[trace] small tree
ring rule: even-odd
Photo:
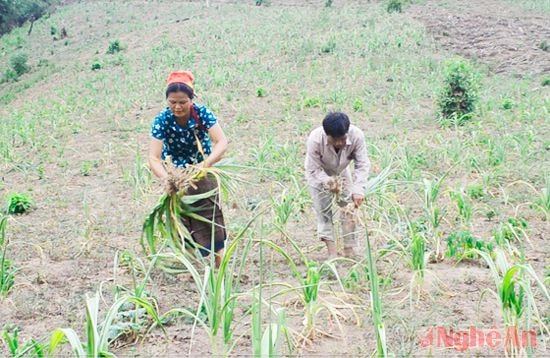
[[[478,75],[474,70],[471,64],[461,59],[455,59],[447,64],[444,83],[443,87],[438,97],[438,103],[440,120],[443,124],[450,123],[457,125],[461,125],[471,118],[473,112],[478,99]]]
[[[402,11],[403,4],[403,0],[389,0],[386,5],[386,10],[388,13],[397,12],[401,13]]]
[[[25,73],[29,72],[30,68],[28,64],[27,65],[28,57],[25,53],[19,53],[14,55],[10,58],[10,64],[12,68],[18,76],[20,76]]]

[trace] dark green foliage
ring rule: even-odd
[[[548,41],[544,40],[539,44],[539,48],[544,51],[546,52],[550,51],[550,45],[546,42]]]
[[[468,231],[458,231],[450,234],[447,239],[447,245],[446,256],[449,257],[460,258],[458,259],[466,258],[473,259],[476,255],[471,251],[474,249],[491,253],[494,249],[492,243],[487,243],[480,239],[476,238]]]
[[[513,105],[513,101],[512,100],[507,98],[508,99],[504,99],[502,103],[502,108],[506,110],[512,109]]]
[[[9,68],[5,70],[2,77],[2,81],[0,82],[13,82],[17,81],[18,77],[17,73],[13,70],[13,69]]]
[[[389,0],[386,5],[386,10],[389,14],[390,13],[396,12],[401,13],[403,9],[403,0]]]
[[[265,97],[267,93],[265,89],[261,87],[259,87],[258,89],[257,87],[256,93],[258,97]]]
[[[448,124],[461,125],[471,118],[473,112],[478,99],[478,76],[471,65],[467,62],[460,59],[456,59],[447,64],[443,88],[438,97],[438,103],[440,119],[443,124]]]
[[[8,32],[15,27],[23,25],[27,20],[35,20],[43,16],[51,5],[60,2],[57,0],[0,0],[0,35]]]
[[[0,339],[6,342],[9,351],[13,357],[28,357],[32,356],[41,357],[46,357],[45,349],[46,349],[45,345],[41,344],[34,339],[31,339],[23,344],[23,342],[19,340],[19,328],[11,325],[4,325],[1,334]]]
[[[544,87],[545,86],[550,86],[550,78],[545,78],[541,81],[541,85]]]
[[[119,52],[123,49],[121,44],[119,40],[113,40],[115,41],[111,41],[108,48],[106,53],[109,54],[114,54]]]
[[[473,185],[468,185],[466,189],[467,195],[472,199],[482,199],[485,194],[484,187],[478,184],[471,184]]]
[[[329,41],[322,46],[321,51],[323,53],[331,53],[335,50],[336,46],[336,42],[332,39],[329,40]]]
[[[8,196],[8,203],[7,212],[10,214],[21,214],[27,212],[33,205],[31,198],[27,194],[21,193],[13,193]]]
[[[30,71],[30,67],[27,63],[28,59],[28,56],[24,53],[17,53],[10,58],[10,62],[11,68],[16,72],[17,76],[21,76],[21,75]]]
[[[333,3],[333,0],[325,0],[325,7],[331,7]]]
[[[502,223],[493,230],[493,236],[497,244],[502,245],[506,244],[508,242],[514,241],[515,238],[521,236],[523,230],[527,229],[528,225],[526,220],[521,217],[516,218],[509,218],[506,223]]]
[[[98,70],[100,70],[102,67],[101,63],[97,61],[96,61],[92,63],[91,68],[93,71]]]

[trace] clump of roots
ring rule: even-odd
[[[197,189],[196,182],[202,178],[204,174],[202,170],[194,166],[188,166],[184,168],[179,168],[174,165],[171,157],[167,157],[164,164],[166,170],[168,174],[165,184],[168,193],[186,193],[190,188]]]

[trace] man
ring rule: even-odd
[[[344,112],[331,112],[324,119],[322,125],[311,132],[307,142],[307,150],[305,162],[305,175],[312,196],[314,209],[317,217],[318,231],[318,237],[326,243],[329,259],[337,256],[333,228],[333,219],[332,204],[333,198],[343,210],[343,215],[341,215],[342,236],[344,243],[344,255],[348,257],[354,257],[355,237],[355,223],[353,211],[361,205],[363,201],[370,165],[363,132],[355,126],[351,125],[349,118]],[[354,160],[354,171],[353,176],[350,169],[350,162]]]

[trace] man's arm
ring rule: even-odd
[[[365,139],[364,134],[361,130],[361,135],[358,140],[357,145],[354,152],[354,181],[351,190],[353,195],[359,195],[364,197],[370,169],[370,161],[367,154]]]
[[[305,163],[305,168],[307,181],[310,186],[317,187],[326,187],[328,184],[331,178],[327,175],[322,166],[319,149],[319,143],[316,142],[310,137],[307,142],[307,147]]]

